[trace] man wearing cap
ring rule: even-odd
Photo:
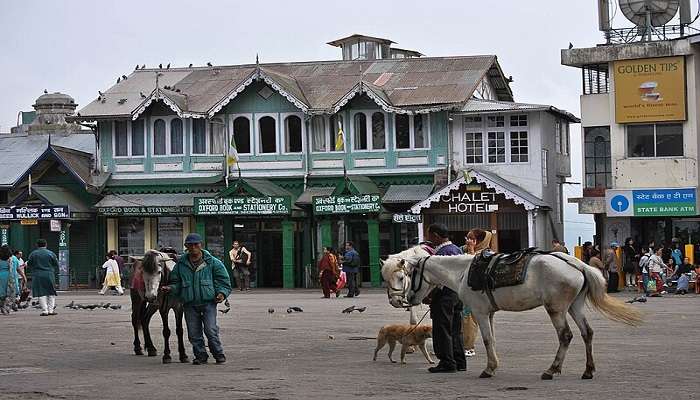
[[[208,354],[206,350],[203,335],[207,336],[208,346],[217,364],[225,363],[226,359],[219,336],[219,329],[216,321],[217,303],[223,302],[229,295],[231,291],[230,278],[222,262],[213,256],[207,251],[202,249],[202,237],[196,233],[190,233],[185,240],[186,253],[178,261],[170,275],[168,286],[164,286],[160,289],[173,294],[183,301],[185,319],[187,327],[188,338],[193,347],[194,358],[193,365],[207,364]]]
[[[610,243],[610,248],[606,250],[605,259],[604,264],[608,279],[607,293],[614,293],[618,292],[618,288],[619,280],[617,264],[617,256],[616,251],[619,246],[617,242]]]

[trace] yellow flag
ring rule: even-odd
[[[344,149],[344,136],[341,124],[339,120],[338,125],[338,132],[335,144],[335,151],[343,151]]]

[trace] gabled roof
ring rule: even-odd
[[[580,123],[580,119],[568,111],[559,109],[553,106],[549,105],[510,102],[502,101],[488,100],[472,98],[463,106],[459,114],[469,115],[470,114],[482,114],[510,112],[524,112],[545,111],[559,116],[573,123]]]
[[[415,214],[420,214],[422,209],[431,207],[433,203],[439,202],[442,196],[459,189],[461,185],[471,183],[473,179],[509,199],[513,200],[516,204],[520,204],[527,210],[533,210],[539,208],[546,208],[550,206],[541,199],[533,195],[521,187],[506,180],[494,173],[471,168],[464,171],[464,175],[438,190],[423,200],[411,207],[411,212]]]
[[[0,157],[0,187],[12,187],[27,176],[29,170],[39,161],[49,154],[53,154],[72,171],[76,173],[77,179],[87,183],[86,177],[89,176],[90,160],[95,144],[95,139],[92,133],[87,134],[55,135],[0,135],[0,149],[4,149]],[[49,148],[49,139],[51,144]]]
[[[470,98],[478,84],[485,78],[489,79],[500,100],[512,101],[512,93],[494,55],[479,56],[437,57],[347,61],[327,61],[163,69],[139,69],[110,88],[78,112],[74,119],[88,121],[129,117],[134,119],[154,101],[162,101],[182,117],[211,117],[255,81],[263,81],[304,112],[315,114],[336,112],[336,106],[355,91],[365,92],[381,105],[395,112],[409,113],[461,109]]]
[[[332,46],[340,47],[344,42],[351,41],[355,41],[366,40],[378,42],[389,45],[395,43],[394,41],[387,39],[358,34],[352,34],[352,35],[338,39],[326,43]]]

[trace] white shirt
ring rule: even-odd
[[[663,262],[662,258],[654,254],[650,257],[649,264],[649,268],[650,272],[655,273],[660,273],[662,272],[665,265]]]

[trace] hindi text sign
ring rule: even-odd
[[[291,212],[291,199],[286,196],[236,196],[232,197],[212,198],[194,198],[194,215],[200,215],[289,215]]]

